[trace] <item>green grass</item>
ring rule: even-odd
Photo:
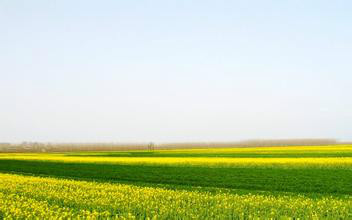
[[[285,169],[278,167],[270,167],[256,168],[252,167],[244,168],[234,167],[228,168],[220,167],[216,168],[206,167],[186,167],[154,165],[130,165],[108,164],[86,163],[68,163],[41,161],[9,160],[0,160],[0,172],[17,173],[21,173],[33,175],[42,175],[55,177],[74,178],[103,181],[123,182],[145,184],[164,184],[180,186],[218,187],[223,188],[249,190],[256,190],[285,192],[304,193],[343,194],[352,194],[352,170],[332,168],[328,169],[312,168],[301,168]]]

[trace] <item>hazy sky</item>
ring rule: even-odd
[[[204,1],[176,0],[132,1],[34,1],[0,0],[0,141],[212,141],[226,141],[257,138],[288,138],[329,137],[352,140],[352,1]]]

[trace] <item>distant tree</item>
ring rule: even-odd
[[[148,149],[149,151],[153,151],[154,150],[155,144],[152,142],[151,141],[148,145]]]

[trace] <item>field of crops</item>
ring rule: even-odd
[[[40,153],[33,154],[25,153],[0,153],[0,219],[24,218],[51,219],[59,218],[90,219],[294,219],[352,219],[352,145],[337,145],[336,146],[294,147],[222,148],[145,151],[100,152]]]

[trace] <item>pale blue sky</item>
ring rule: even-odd
[[[191,1],[187,0],[133,1],[34,1],[0,0],[0,141],[197,141],[227,141],[258,138],[314,138],[322,137],[352,140],[352,1]]]

